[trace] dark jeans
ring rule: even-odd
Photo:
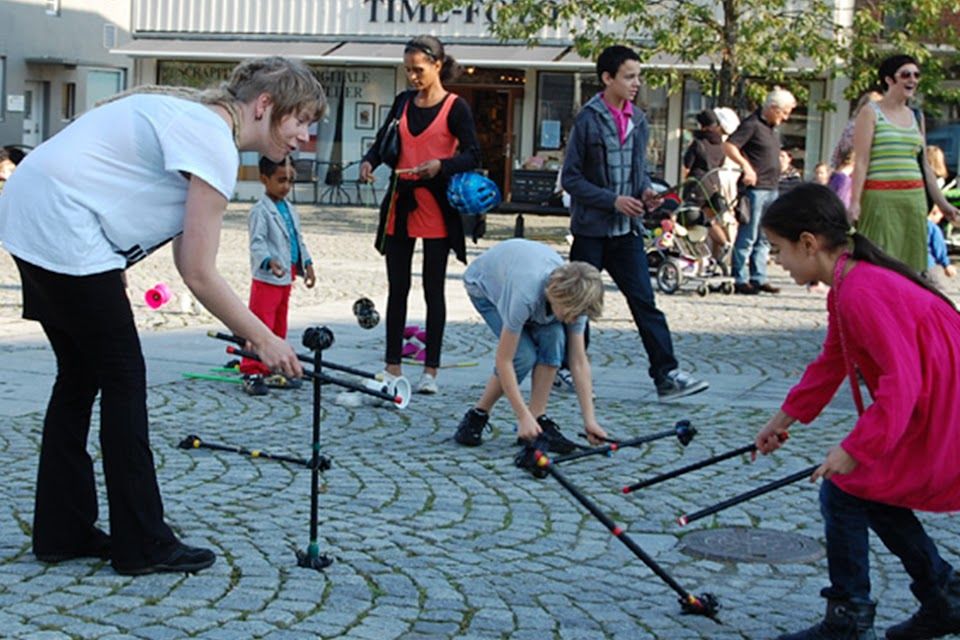
[[[576,235],[570,251],[570,260],[587,262],[597,268],[608,272],[626,299],[650,361],[649,374],[656,385],[662,382],[668,373],[678,367],[674,354],[670,332],[664,314],[656,308],[644,243],[641,236],[631,233],[622,236],[601,238]]]
[[[416,239],[387,236],[384,244],[388,282],[388,296],[386,318],[386,352],[385,363],[390,364],[400,364],[403,341],[403,333],[407,317],[407,302],[411,284],[412,260]],[[426,331],[427,337],[425,367],[439,367],[441,350],[446,318],[445,295],[444,287],[450,244],[446,238],[423,240],[422,280],[426,307]]]
[[[934,543],[927,535],[922,525],[911,510],[853,497],[828,480],[824,480],[820,490],[821,511],[824,521],[830,582],[831,586],[823,590],[822,595],[829,598],[869,600],[870,593],[868,546],[868,528],[873,530],[888,549],[898,557],[912,580],[911,589],[919,601],[924,602],[940,587],[946,584],[953,572],[952,567],[941,558]]]
[[[100,393],[100,441],[109,508],[112,562],[116,565],[134,569],[166,559],[178,541],[163,519],[163,508],[148,436],[145,365],[137,333],[119,270],[81,277],[56,274],[18,260],[24,291],[24,316],[40,321],[56,356],[57,375],[44,420],[36,493],[33,533],[33,552],[53,554],[83,550],[99,517],[92,461],[86,449],[93,403]]]

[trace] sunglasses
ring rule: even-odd
[[[897,75],[900,79],[904,80],[908,80],[912,78],[919,80],[921,76],[921,71],[900,71]]]

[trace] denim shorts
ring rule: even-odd
[[[529,323],[524,326],[513,361],[515,372],[518,382],[522,381],[536,365],[544,365],[558,368],[564,360],[566,345],[566,329],[564,324],[558,321],[545,325]],[[495,305],[487,299],[470,296],[470,301],[499,340],[503,325],[502,319]]]

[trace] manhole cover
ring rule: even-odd
[[[761,529],[741,527],[726,528],[697,531],[684,536],[681,543],[681,549],[690,555],[715,560],[740,562],[772,563],[807,563],[817,561],[825,555],[824,549],[818,541],[803,535]]]

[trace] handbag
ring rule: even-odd
[[[385,126],[381,135],[377,149],[382,163],[392,168],[396,168],[400,152],[399,123],[405,109],[408,97],[406,92],[402,97],[394,116]]]
[[[922,182],[923,181],[927,207],[926,211],[929,213],[934,208],[934,200],[930,193],[929,187],[927,186],[924,159],[925,150],[922,146],[917,155],[917,160],[920,170]],[[911,107],[917,122],[923,144],[925,144],[925,133],[919,109]]]

